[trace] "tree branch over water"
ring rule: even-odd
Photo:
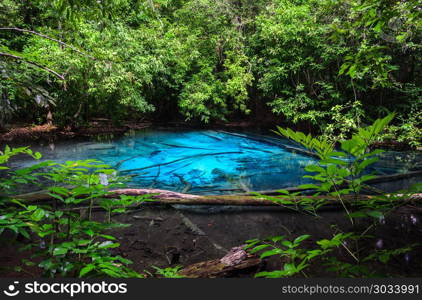
[[[25,58],[7,53],[0,52],[0,56],[3,56],[15,59],[20,60],[28,64],[35,66],[44,70],[52,74],[62,80],[65,81],[65,77],[57,72],[49,68],[32,61],[26,60]]]
[[[1,27],[0,30],[18,31],[19,32],[27,33],[39,36],[46,39],[56,42],[65,47],[69,48],[78,53],[84,56],[86,56],[93,60],[96,60],[96,58],[78,49],[77,48],[62,41],[51,37],[44,34],[40,33],[30,30],[13,27]]]

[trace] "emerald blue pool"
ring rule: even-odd
[[[100,160],[117,169],[120,173],[132,177],[128,186],[147,188],[157,188],[196,194],[225,194],[278,189],[296,186],[308,181],[302,177],[307,173],[303,170],[306,165],[315,163],[315,158],[299,146],[287,140],[268,134],[262,134],[213,130],[147,129],[106,141],[71,141],[51,143],[32,147],[43,154],[43,159],[61,162],[91,158]],[[386,152],[372,170],[380,174],[402,173],[416,168],[415,162],[421,161],[420,156],[393,152]],[[15,166],[22,166],[32,162],[26,161],[15,161]]]

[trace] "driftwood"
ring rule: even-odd
[[[261,264],[261,260],[257,257],[248,253],[240,247],[235,247],[231,249],[227,255],[220,259],[211,260],[194,264],[186,267],[179,272],[179,274],[189,278],[207,278],[224,277],[246,269],[256,268]]]

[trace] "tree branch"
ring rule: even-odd
[[[59,44],[69,48],[76,52],[80,54],[88,57],[92,59],[92,60],[96,60],[96,58],[80,50],[75,47],[61,41],[57,39],[51,37],[44,34],[40,33],[30,30],[13,27],[2,27],[0,30],[7,30],[16,31],[20,32],[33,34],[52,41],[59,43]]]
[[[44,70],[54,75],[64,81],[65,81],[65,77],[64,76],[49,68],[32,61],[27,60],[19,56],[13,55],[8,53],[4,53],[0,52],[0,56],[1,56],[9,57],[15,59],[20,60],[28,64],[35,66]]]

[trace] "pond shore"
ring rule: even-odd
[[[246,129],[250,128],[257,129],[256,123],[244,121],[209,124],[205,125],[185,122],[152,122],[148,121],[138,122],[124,122],[120,125],[115,125],[108,119],[97,118],[99,119],[93,119],[86,125],[75,128],[67,127],[61,127],[46,124],[42,125],[18,124],[13,124],[0,131],[0,144],[5,144],[9,142],[22,142],[29,141],[46,140],[50,141],[71,139],[81,137],[91,137],[105,135],[121,135],[131,131],[139,130],[150,127],[169,127],[186,128],[225,129]],[[372,146],[373,149],[379,148],[398,151],[422,151],[422,148],[412,148],[409,144],[392,140],[387,140],[380,142],[375,142]],[[275,125],[264,124],[260,128],[271,130]]]

